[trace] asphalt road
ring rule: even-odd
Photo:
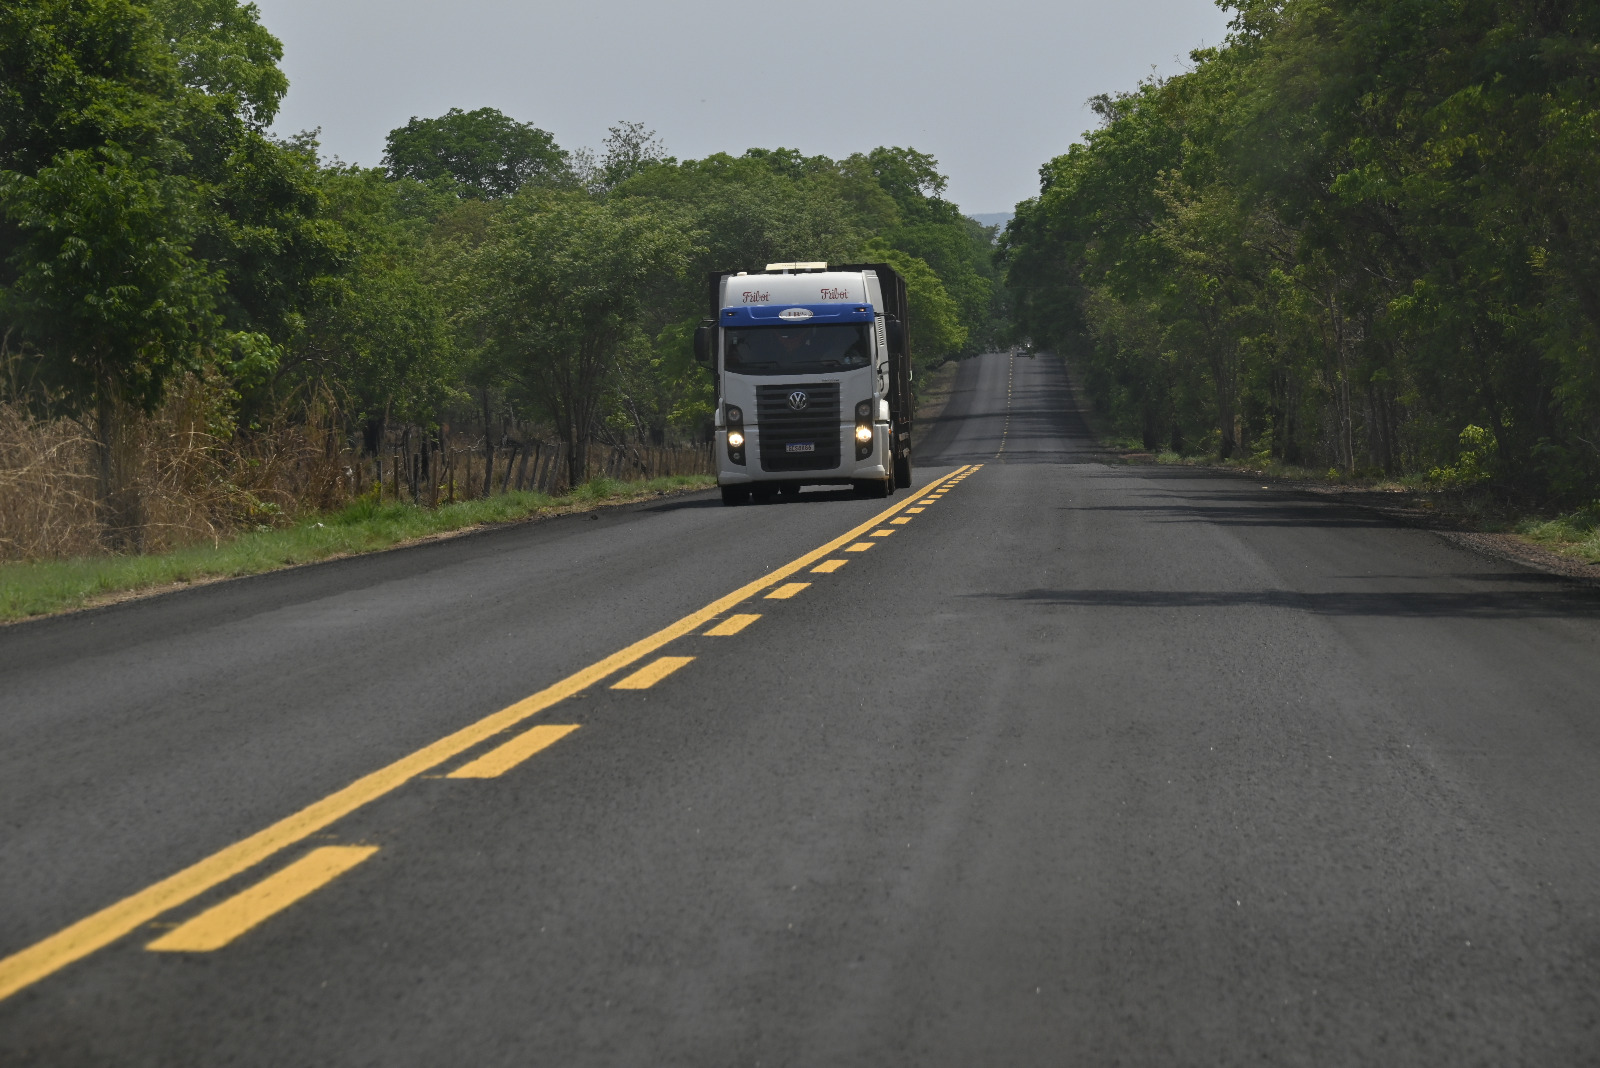
[[[1365,513],[1227,476],[1099,463],[1055,362],[993,355],[963,365],[955,398],[922,447],[918,482],[955,475],[942,494],[869,501],[809,490],[795,502],[727,509],[705,494],[526,525],[0,629],[0,989],[0,1065],[1546,1065],[1600,1062],[1600,601],[1588,593]]]

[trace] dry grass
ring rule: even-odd
[[[231,395],[221,386],[194,377],[177,384],[160,410],[151,415],[129,415],[113,446],[114,466],[126,474],[117,512],[133,526],[111,531],[96,477],[98,448],[89,425],[69,418],[41,418],[21,402],[0,403],[0,563],[168,553],[283,528],[346,508],[359,497],[434,506],[484,497],[484,436],[456,434],[443,442],[406,426],[392,429],[377,458],[354,456],[328,408],[301,407],[295,419],[242,431],[236,429]],[[623,481],[715,472],[709,448],[617,448],[592,444],[589,451],[588,481]],[[520,489],[557,497],[569,492],[565,448],[532,439],[525,445],[496,445],[492,497]]]
[[[217,542],[241,531],[283,525],[308,512],[340,507],[351,499],[347,460],[339,444],[315,416],[295,425],[284,424],[237,436],[227,415],[225,395],[193,378],[180,386],[154,416],[132,416],[117,446],[132,477],[124,492],[134,501],[140,521],[134,542],[144,552],[162,552],[203,541]],[[37,417],[20,403],[0,403],[0,560],[32,560],[85,556],[106,551],[104,530],[97,502],[96,445],[88,427],[72,419]]]
[[[92,474],[92,442],[77,424],[67,420],[36,421],[20,405],[0,404],[0,559],[27,559],[86,554],[97,551],[100,541],[95,504],[95,480]]]

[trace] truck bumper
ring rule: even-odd
[[[854,424],[842,425],[839,431],[840,463],[835,468],[806,470],[763,470],[760,459],[760,427],[746,425],[745,430],[744,464],[736,464],[729,459],[725,428],[717,427],[715,434],[719,485],[745,485],[769,482],[812,484],[846,484],[856,481],[882,480],[890,476],[890,428],[886,422],[875,425],[873,450],[867,459],[855,460]]]

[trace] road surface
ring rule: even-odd
[[[708,493],[560,518],[0,629],[0,1065],[549,1065],[1571,1064],[1600,1062],[1600,604],[1587,592],[1371,515],[1222,474],[1105,464],[1087,438],[1059,363],[994,354],[963,365],[951,404],[920,450],[917,493],[874,502],[809,489],[796,501],[726,509]]]

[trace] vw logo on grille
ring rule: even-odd
[[[788,404],[791,409],[798,410],[806,408],[808,403],[808,398],[806,393],[802,391],[795,391],[788,395]]]

